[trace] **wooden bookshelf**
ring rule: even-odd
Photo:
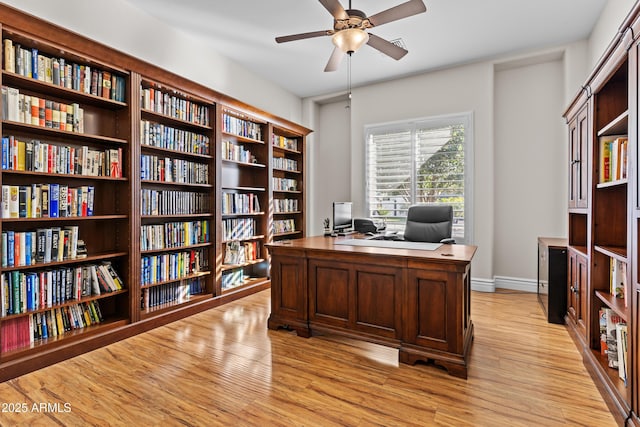
[[[211,271],[215,269],[214,202],[211,198],[211,190],[215,188],[215,157],[213,153],[215,145],[214,119],[215,105],[209,101],[141,75],[140,80],[140,193],[141,219],[140,247],[141,257],[140,308],[145,317],[161,314],[172,307],[197,302],[203,299],[195,296],[213,296],[215,283]],[[184,241],[173,244],[179,235]]]
[[[217,119],[221,126],[218,152],[219,156],[221,204],[220,225],[220,250],[222,261],[219,271],[220,280],[216,289],[220,294],[236,289],[269,282],[269,262],[266,252],[268,229],[271,219],[267,208],[269,204],[269,180],[268,167],[270,156],[267,143],[268,137],[268,125],[266,121],[241,110],[220,105],[217,114]]]
[[[569,284],[567,327],[579,348],[583,350],[585,364],[619,424],[640,425],[638,415],[640,408],[640,368],[636,355],[638,348],[638,318],[636,314],[640,287],[638,277],[638,255],[640,188],[637,160],[638,146],[638,118],[640,41],[636,35],[640,29],[640,3],[624,21],[619,32],[565,113],[569,129]],[[624,342],[627,347],[626,382],[620,368],[616,368],[612,358],[620,362],[616,348]],[[627,335],[626,340],[617,339],[616,324],[625,324]]]
[[[270,126],[271,171],[270,175],[272,208],[274,218],[272,222],[271,236],[270,241],[275,241],[284,239],[301,238],[306,237],[306,226],[304,213],[306,209],[305,172],[306,163],[305,154],[305,135],[294,130],[279,126]]]
[[[0,218],[0,231],[21,236],[41,230],[71,227],[86,244],[86,255],[18,265],[6,263],[0,270],[5,279],[51,271],[74,270],[110,262],[125,286],[115,292],[82,294],[76,299],[63,298],[46,305],[8,311],[5,302],[0,318],[0,382],[22,374],[270,287],[269,256],[264,245],[272,239],[272,131],[277,128],[282,134],[303,141],[310,130],[160,68],[5,5],[0,5],[0,29],[4,40],[12,40],[13,50],[3,51],[2,86],[13,90],[1,100],[4,114],[1,123],[2,137],[21,142],[37,141],[58,154],[58,161],[34,167],[30,153],[30,168],[8,166],[8,149],[0,176],[1,186],[16,187],[25,194],[32,185],[57,184],[77,194],[93,194],[93,212],[54,217],[12,217],[10,212]],[[28,334],[9,350],[8,341],[34,317],[77,310],[88,304],[99,305],[102,320],[85,327],[70,327],[62,334],[31,340]],[[17,46],[33,54],[33,49],[51,59],[51,79],[37,79],[23,69],[7,66]],[[251,211],[221,213],[224,194],[249,195],[260,205]],[[224,264],[225,249],[229,245],[255,245],[260,255],[236,264]],[[222,233],[223,223],[242,219],[255,221],[254,234],[227,239]],[[13,101],[21,95],[38,100],[37,118],[15,112]],[[170,239],[157,244],[155,233],[207,229],[195,239]],[[245,147],[254,157],[223,156],[222,146],[230,143]],[[225,128],[223,120],[224,113],[247,123],[257,132]],[[222,289],[222,273],[241,271],[245,274],[234,286]],[[82,112],[82,124],[64,120],[61,105],[70,105],[68,111]],[[299,236],[304,234],[304,202],[296,211],[285,214],[296,218]],[[72,64],[70,85],[52,67]],[[304,185],[304,168],[296,171],[281,170],[275,173],[289,175]],[[82,172],[76,166],[77,153],[92,153]],[[284,150],[286,156],[304,158],[304,142],[298,150]],[[90,78],[86,86],[73,80],[75,70],[77,80],[82,68]],[[44,124],[40,122],[39,99],[45,100]],[[304,201],[304,187],[291,197]]]

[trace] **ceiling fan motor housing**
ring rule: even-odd
[[[373,27],[372,26],[365,13],[359,10],[353,9],[347,9],[345,11],[349,17],[346,19],[334,19],[334,30],[339,31],[352,28],[362,29],[362,30]]]

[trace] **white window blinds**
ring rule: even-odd
[[[367,152],[366,159],[368,216],[375,218],[385,220],[390,229],[403,229],[408,208],[413,204],[429,204],[452,205],[454,209],[454,223],[453,236],[460,242],[466,241],[465,230],[465,221],[468,217],[465,201],[468,193],[466,184],[468,171],[466,156],[469,139],[467,134],[471,115],[457,115],[452,117],[423,120],[390,125],[368,126],[365,130],[367,141]]]

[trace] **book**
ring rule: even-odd
[[[59,206],[60,188],[59,184],[51,183],[49,186],[49,217],[54,218],[59,217]]]
[[[627,367],[626,363],[627,357],[627,327],[626,323],[619,322],[615,324],[616,330],[617,356],[618,364],[618,370],[619,378],[623,380],[626,385],[627,377]]]

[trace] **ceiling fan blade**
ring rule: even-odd
[[[345,10],[338,0],[319,0],[322,5],[328,10],[335,19],[348,19],[349,17]]]
[[[329,72],[336,71],[342,60],[345,54],[342,50],[336,47],[335,47],[324,70],[325,72]]]
[[[388,41],[369,32],[369,38],[367,44],[372,47],[389,56],[394,59],[399,60],[409,52],[407,50],[395,45]]]
[[[374,26],[378,26],[387,23],[425,12],[426,8],[422,0],[411,0],[368,17],[370,23]]]
[[[288,42],[298,40],[317,37],[330,35],[330,31],[325,30],[323,31],[319,31],[304,33],[297,34],[285,36],[280,36],[275,38],[275,41],[278,43]]]

